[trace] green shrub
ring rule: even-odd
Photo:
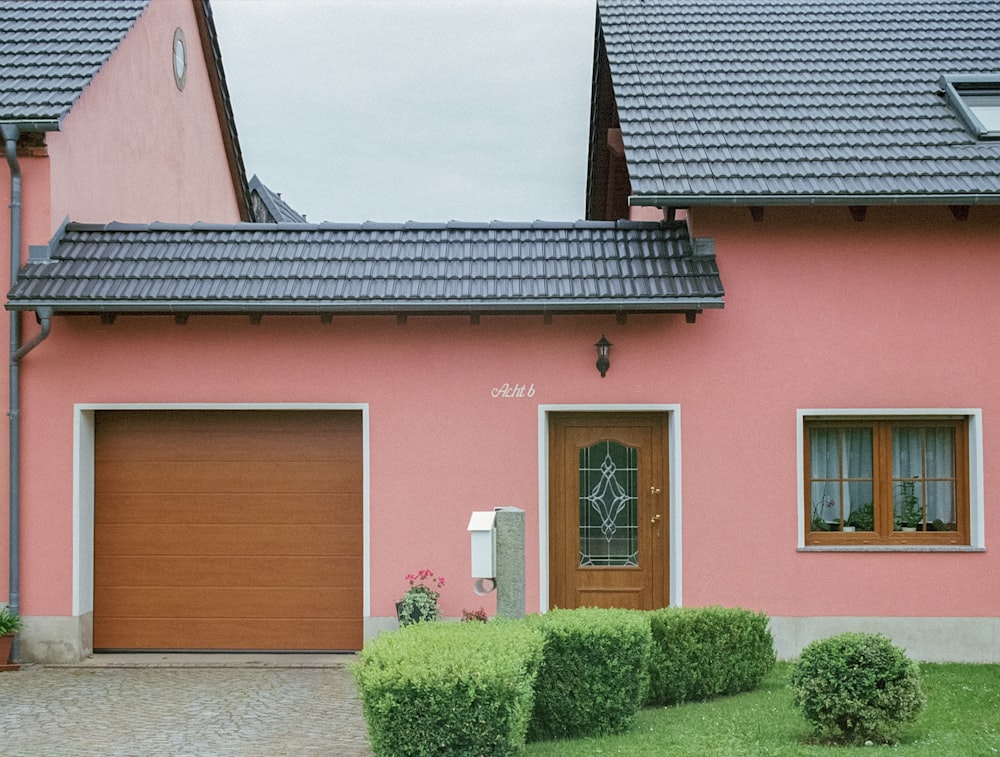
[[[666,608],[649,613],[653,643],[650,665],[650,686],[647,704],[668,705],[749,691],[758,687],[766,674],[773,668],[776,660],[773,637],[768,627],[769,618],[765,614],[734,608],[709,607],[705,608]]]
[[[20,616],[12,610],[8,606],[0,607],[0,636],[10,634],[18,633],[22,627],[22,622]],[[1,664],[7,661],[0,661]]]
[[[533,703],[533,683],[541,662],[544,636],[524,623],[492,622],[488,623],[421,623],[380,635],[367,644],[352,672],[358,685],[373,753],[382,757],[469,755],[513,755],[522,750]]]
[[[583,608],[575,610],[552,610],[544,615],[528,617],[528,626],[542,630],[545,636],[545,650],[535,687],[535,706],[528,732],[529,741],[620,733],[629,727],[644,701],[648,685],[648,661],[651,642],[648,614],[634,611]]]
[[[884,636],[860,633],[846,633],[806,645],[793,669],[791,681],[795,705],[800,708],[818,736],[832,741],[857,744],[865,741],[890,742],[896,737],[902,725],[916,718],[926,702],[920,683],[918,666]]]

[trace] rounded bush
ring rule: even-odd
[[[508,755],[522,752],[534,701],[533,685],[542,657],[545,636],[523,623],[492,621],[488,623],[416,623],[390,633],[383,633],[367,643],[352,671],[358,687],[373,753],[379,757],[465,757],[469,755]]]
[[[918,666],[881,634],[846,633],[808,644],[793,669],[790,681],[795,705],[801,709],[819,737],[842,743],[892,742],[902,726],[916,718],[926,702],[920,683]]]
[[[617,609],[580,608],[572,610],[551,610],[544,615],[527,618],[530,627],[539,629],[545,636],[544,654],[535,685],[534,709],[527,736],[529,741],[574,738],[622,733],[631,726],[647,695],[649,654],[652,642],[648,614],[640,611]]]
[[[776,655],[767,615],[737,608],[708,607],[702,608],[683,608],[671,607],[650,612],[653,645],[650,662],[650,686],[646,704],[671,705],[691,701],[699,701],[756,689],[775,663]]]

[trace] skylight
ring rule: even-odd
[[[1000,92],[992,94],[966,94],[963,98],[967,106],[989,132],[1000,132]]]
[[[940,80],[946,99],[974,136],[980,139],[1000,139],[1000,74],[985,76],[945,76]]]

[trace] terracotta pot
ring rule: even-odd
[[[0,665],[11,663],[10,656],[15,634],[7,634],[0,637]]]
[[[423,621],[426,618],[419,608],[411,608],[411,609],[408,615],[404,615],[402,608],[403,603],[401,600],[396,602],[397,618],[399,622],[400,626],[416,623]]]

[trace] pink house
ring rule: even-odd
[[[394,603],[419,567],[445,576],[444,616],[495,602],[472,593],[466,525],[472,510],[512,505],[526,510],[528,608],[734,604],[770,614],[781,656],[793,656],[807,641],[844,629],[884,631],[921,659],[1000,661],[998,523],[989,493],[1000,475],[994,333],[1000,326],[993,290],[1000,240],[1000,58],[976,40],[1000,38],[997,3],[946,2],[932,13],[897,0],[768,3],[746,18],[746,2],[599,2],[586,220],[566,223],[372,224],[245,223],[270,194],[245,180],[207,0],[111,2],[78,3],[107,33],[75,38],[92,63],[69,92],[47,93],[46,46],[23,30],[60,28],[41,3],[16,3],[0,22],[38,46],[0,96],[9,179],[0,190],[14,208],[1,242],[22,252],[7,304],[16,332],[9,601],[25,615],[24,659],[74,661],[96,649],[357,649],[373,634],[396,626]],[[601,338],[611,343],[607,365],[596,366]]]

